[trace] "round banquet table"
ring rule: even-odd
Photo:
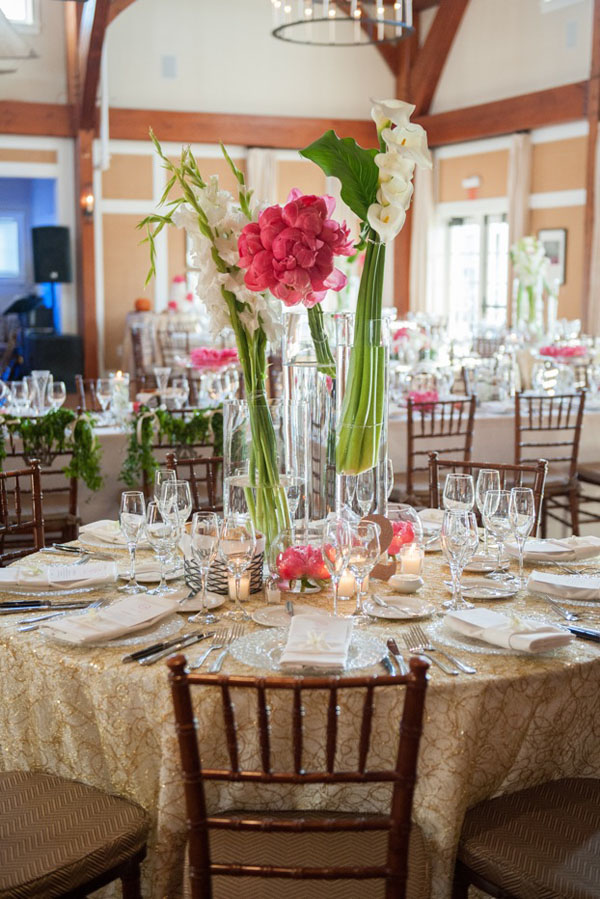
[[[148,667],[121,663],[124,647],[84,648],[55,643],[36,632],[24,634],[16,632],[17,615],[0,615],[0,764],[3,769],[42,769],[135,799],[151,813],[154,826],[144,870],[144,897],[179,899],[183,892],[185,816],[172,709],[164,661]],[[542,656],[454,651],[477,668],[477,674],[451,677],[431,668],[413,817],[422,829],[431,866],[433,899],[448,899],[456,846],[465,810],[479,800],[547,780],[570,776],[600,776],[600,644],[575,639],[566,649]],[[349,811],[384,811],[388,800],[387,787],[359,789],[351,785],[337,788],[332,796],[323,787],[262,792],[270,808],[336,808]],[[372,748],[379,761],[393,758],[399,697],[394,696],[383,716],[376,719]],[[208,792],[210,811],[231,807],[262,807],[252,788],[242,785],[211,785]],[[449,575],[438,553],[426,555],[425,584],[419,595],[440,607],[447,594],[442,580]],[[217,709],[204,692],[196,709],[203,738],[211,750],[224,752]],[[529,612],[557,623],[555,613],[539,600],[520,594],[514,600],[484,604],[505,612]],[[407,623],[375,621],[365,631],[384,640],[393,633],[402,649]],[[357,716],[341,715],[339,746],[357,745]],[[223,673],[267,674],[226,657]],[[600,606],[579,609],[587,625],[600,626]],[[322,607],[332,607],[328,592],[304,597],[302,601]],[[289,732],[275,715],[272,722],[274,743]],[[323,750],[323,730],[316,730],[305,744]],[[193,660],[203,647],[189,647],[187,656]],[[261,597],[247,603],[250,610],[263,602]],[[253,881],[252,896],[259,896],[258,883]],[[340,603],[343,612],[351,611],[351,603]],[[390,588],[374,581],[382,594]],[[369,896],[367,885],[361,885],[362,895]],[[379,665],[365,672],[384,672]],[[250,623],[248,633],[260,627]]]

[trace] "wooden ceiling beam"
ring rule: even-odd
[[[110,0],[88,0],[84,7],[81,19],[79,39],[79,69],[81,82],[79,127],[88,131],[94,127],[96,116],[96,101],[100,76],[103,43],[108,20],[110,5]]]
[[[428,113],[444,67],[456,34],[470,0],[441,0],[436,14],[423,46],[418,53],[411,74],[412,100],[416,107],[416,116]]]
[[[109,12],[108,25],[122,12],[130,6],[136,1],[134,0],[112,0]]]

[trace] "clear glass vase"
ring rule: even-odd
[[[223,441],[224,465],[224,513],[250,514],[257,532],[264,535],[268,548],[279,532],[297,523],[304,523],[306,516],[306,487],[308,464],[307,442],[308,420],[306,403],[282,398],[269,400],[261,394],[244,400],[236,400],[224,402]]]

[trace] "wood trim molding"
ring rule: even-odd
[[[0,105],[0,134],[8,134],[33,135],[59,137],[74,137],[73,120],[74,110],[71,105],[36,103],[6,100],[1,100]]]

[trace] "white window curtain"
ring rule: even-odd
[[[277,151],[260,148],[249,148],[247,156],[247,179],[248,187],[254,191],[254,199],[262,203],[275,204],[277,200]]]
[[[435,217],[434,178],[433,169],[419,168],[415,169],[414,186],[414,193],[412,201],[412,223],[410,265],[410,282],[409,287],[411,311],[434,315],[433,300],[433,288],[431,275],[431,240]]]
[[[530,218],[529,211],[529,202],[531,187],[531,137],[529,133],[518,133],[513,135],[509,155],[509,162],[507,182],[509,238],[509,246],[529,233]],[[512,325],[512,285],[513,279],[512,268],[509,264],[507,319],[507,324]]]
[[[596,151],[594,197],[594,222],[590,266],[590,283],[589,296],[583,300],[587,303],[587,323],[585,328],[586,332],[595,335],[600,335],[600,143],[598,141]]]

